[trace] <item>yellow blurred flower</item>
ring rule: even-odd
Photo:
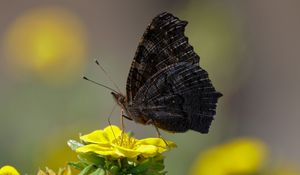
[[[81,153],[93,152],[94,153],[105,156],[111,156],[115,158],[125,157],[134,159],[138,156],[147,157],[153,157],[166,151],[177,146],[175,143],[170,141],[166,141],[167,145],[164,140],[160,138],[148,138],[139,140],[135,138],[130,136],[126,133],[116,126],[112,125],[107,127],[103,130],[97,130],[89,134],[80,137],[80,139],[88,144],[85,145],[76,149],[76,152]]]
[[[84,26],[78,17],[68,10],[60,7],[47,6],[40,8],[32,9],[22,14],[13,21],[6,32],[4,41],[7,60],[13,68],[27,72],[31,72],[45,80],[51,83],[60,80],[64,81],[69,80],[73,73],[81,70],[86,54],[86,31]]]
[[[219,146],[217,146],[204,152],[204,153],[199,156],[194,165],[191,172],[191,175],[221,175],[244,174],[249,174],[254,173],[259,171],[263,164],[266,156],[266,148],[264,144],[258,140],[254,139],[246,138],[240,138]]]
[[[53,169],[46,168],[46,171],[39,170],[37,174],[38,175],[72,175],[71,169],[68,165],[66,168],[60,168],[58,172],[57,173],[52,170]]]
[[[13,167],[8,165],[4,166],[0,169],[0,175],[20,175],[18,171]]]

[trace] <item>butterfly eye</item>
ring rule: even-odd
[[[122,96],[120,96],[118,100],[120,101],[118,102],[124,103],[125,102],[125,98]]]

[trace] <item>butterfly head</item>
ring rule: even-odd
[[[126,108],[125,103],[126,105],[126,97],[123,95],[119,93],[111,92],[111,93],[113,97],[117,103],[119,105],[123,108]]]

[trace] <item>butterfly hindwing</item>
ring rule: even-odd
[[[170,65],[159,71],[146,81],[144,85],[140,88],[129,109],[129,111],[133,110],[141,116],[146,116],[154,122],[154,124],[160,128],[170,131],[177,132],[183,132],[189,129],[192,129],[202,133],[207,133],[214,115],[215,115],[217,99],[222,95],[216,91],[209,80],[207,72],[194,64],[186,62],[181,62]]]
[[[184,34],[185,27],[187,24],[187,22],[181,20],[169,13],[165,12],[155,17],[147,28],[140,42],[138,47],[129,72],[126,89],[127,93],[127,102],[131,103],[138,91],[150,77],[160,70],[164,68],[169,65],[179,62],[189,62],[193,64],[199,64],[199,56],[194,52],[193,47],[189,44],[188,39]]]

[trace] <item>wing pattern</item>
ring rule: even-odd
[[[157,127],[172,132],[184,132],[190,129],[203,133],[207,133],[216,112],[216,106],[218,99],[222,94],[216,91],[208,77],[208,73],[199,66],[200,57],[194,52],[193,47],[189,44],[188,38],[183,34],[188,21],[183,21],[169,13],[165,12],[155,17],[147,28],[139,44],[132,63],[129,73],[126,86],[126,98],[119,94],[113,94],[118,103],[128,114],[128,118],[132,119],[136,122],[149,125],[149,121]]]
[[[129,111],[136,116],[148,118],[152,119],[157,127],[170,131],[177,132],[184,132],[189,129],[191,129],[203,133],[207,133],[216,111],[216,105],[218,98],[222,96],[219,92],[216,91],[208,77],[207,72],[196,65],[186,62],[181,62],[170,65],[159,71],[146,81],[146,82],[141,88],[136,95],[131,106],[129,106]]]
[[[154,75],[157,71],[162,69],[169,65],[173,64],[177,62],[190,62],[193,64],[199,64],[199,56],[194,52],[193,47],[189,44],[188,39],[184,34],[185,26],[187,25],[187,21],[183,21],[169,13],[164,12],[154,18],[147,28],[139,44],[132,63],[129,73],[127,81],[126,89],[127,95],[127,102],[131,103],[138,91],[151,76]]]

